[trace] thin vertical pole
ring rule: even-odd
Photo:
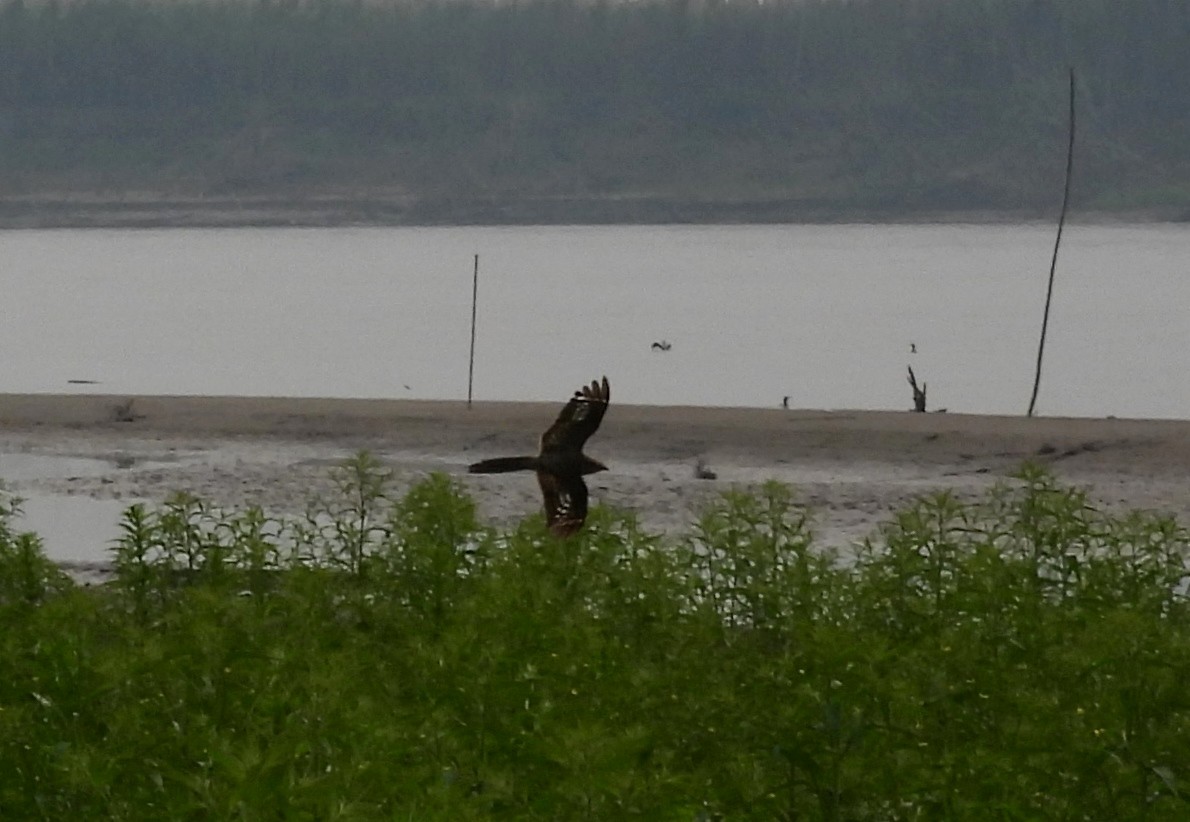
[[[1069,76],[1069,132],[1064,191],[1055,244],[1050,269],[1036,364],[1035,379],[1027,412],[1028,417],[1033,416],[1041,378],[1042,362],[1053,290],[1056,264],[1067,210],[1071,183],[1073,154],[1075,135],[1075,75],[1072,67]]]
[[[478,269],[479,255],[475,253],[474,258],[472,311],[471,316],[471,331],[469,365],[467,407],[470,408],[472,404],[473,381],[475,350],[477,303]]]

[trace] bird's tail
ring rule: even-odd
[[[468,469],[470,473],[499,473],[523,470],[537,470],[537,461],[535,457],[527,456],[519,456],[517,457],[501,457],[484,460],[470,465]]]

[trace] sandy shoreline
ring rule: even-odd
[[[907,210],[810,201],[778,195],[739,199],[703,199],[664,194],[618,195],[474,196],[424,197],[382,189],[359,188],[345,191],[262,192],[244,195],[194,195],[149,191],[127,192],[49,192],[0,196],[0,229],[288,227],[617,224],[855,223],[1014,223],[1053,219],[1052,215],[1031,209]],[[1091,224],[1186,221],[1185,208],[1169,206],[1109,211],[1083,211],[1075,220]]]
[[[779,195],[721,199],[691,198],[662,193],[631,195],[462,196],[424,197],[384,189],[358,188],[333,191],[279,191],[241,195],[190,195],[158,191],[114,192],[44,192],[0,197],[0,229],[113,228],[166,228],[522,225],[603,224],[870,223],[1014,223],[1053,220],[1053,215],[1033,209],[1005,210],[905,210],[811,201]],[[1090,224],[1187,221],[1186,209],[1177,205],[1110,211],[1082,211],[1075,221]]]
[[[775,479],[795,485],[801,500],[815,510],[816,529],[827,542],[860,540],[897,508],[921,493],[947,488],[962,496],[978,495],[1030,459],[1050,465],[1062,480],[1087,487],[1105,506],[1155,509],[1190,520],[1190,421],[1038,418],[858,411],[800,411],[614,405],[587,450],[612,468],[592,479],[592,499],[636,511],[647,528],[670,531],[684,529],[702,502],[726,488]],[[458,476],[473,493],[484,517],[495,522],[512,521],[538,509],[537,485],[529,475],[469,476],[466,463],[488,456],[530,452],[561,405],[549,403],[475,403],[419,401],[206,397],[137,397],[131,403],[132,421],[116,421],[116,408],[129,398],[93,395],[0,395],[0,477],[17,493],[113,500],[160,500],[183,489],[227,508],[257,503],[273,514],[299,513],[312,493],[329,490],[329,467],[361,448],[370,450],[394,471],[397,492],[434,470]],[[18,457],[48,466],[14,480],[7,466]],[[719,475],[713,480],[695,478],[693,466],[700,460]],[[78,460],[89,460],[96,468],[79,471]]]

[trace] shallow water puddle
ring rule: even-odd
[[[110,458],[97,458],[51,455],[22,452],[0,453],[0,478],[12,495],[21,499],[21,514],[12,523],[14,530],[35,532],[42,538],[46,555],[59,562],[91,563],[107,562],[113,541],[120,535],[119,523],[125,510],[138,500],[124,499],[97,499],[82,495],[49,493],[41,490],[23,488],[22,484],[36,481],[100,476],[146,462],[118,455]]]
[[[80,563],[100,563],[109,561],[112,544],[120,535],[119,523],[125,510],[135,501],[100,499],[77,495],[22,493],[22,515],[13,523],[17,531],[33,531],[42,538],[46,555],[57,562]]]
[[[117,457],[107,459],[84,457],[49,455],[24,452],[0,452],[0,477],[5,483],[12,484],[35,480],[66,478],[78,476],[94,477],[108,473],[117,468],[130,467],[134,462],[124,462],[129,458]]]

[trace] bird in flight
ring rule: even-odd
[[[606,375],[601,381],[582,386],[564,407],[555,422],[541,436],[538,456],[499,457],[485,460],[469,465],[469,473],[499,473],[526,470],[535,471],[542,492],[547,522],[550,531],[558,537],[569,537],[581,528],[588,512],[588,489],[582,476],[609,469],[604,464],[585,455],[582,449],[588,438],[598,429],[610,400],[610,388]]]

